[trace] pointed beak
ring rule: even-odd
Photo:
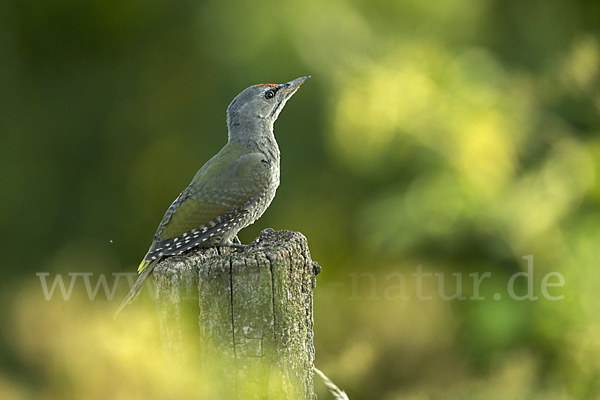
[[[288,85],[292,87],[298,87],[308,79],[312,76],[304,76],[291,81],[285,84],[286,85]]]
[[[284,106],[291,96],[297,91],[301,84],[305,82],[311,76],[306,76],[304,77],[298,78],[287,83],[281,84],[277,86],[277,94],[279,102],[273,109],[271,115],[272,121],[275,121]]]
[[[301,77],[280,85],[280,91],[283,91],[287,95],[284,97],[288,98],[292,96],[295,92],[306,80],[310,78],[310,76],[304,76],[306,77]]]

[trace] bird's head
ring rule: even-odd
[[[230,104],[227,110],[227,121],[230,129],[236,126],[260,123],[272,124],[277,118],[284,106],[286,102],[296,91],[310,76],[305,76],[283,84],[262,84],[251,86],[240,93]]]

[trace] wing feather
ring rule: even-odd
[[[192,182],[171,205],[165,214],[157,230],[151,248],[145,260],[158,256],[161,249],[165,255],[175,253],[177,249],[189,248],[191,243],[196,245],[217,229],[224,229],[223,225],[230,227],[246,213],[250,203],[262,193],[269,183],[271,166],[262,153],[249,153],[236,158],[231,162],[227,154],[215,157],[200,170]],[[177,238],[183,238],[184,246],[178,246]]]

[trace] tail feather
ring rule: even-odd
[[[137,270],[139,275],[140,274],[141,274],[151,262],[152,261],[146,261],[146,259],[144,258],[139,265]]]
[[[138,297],[142,290],[144,286],[146,280],[149,275],[153,270],[156,264],[161,258],[157,258],[156,260],[148,261],[143,260],[138,268],[138,271],[140,274],[137,280],[132,287],[126,297],[121,304],[113,316],[114,320],[118,315],[125,307],[131,303]]]

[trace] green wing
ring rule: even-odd
[[[192,198],[188,198],[180,204],[164,226],[158,228],[162,230],[158,235],[159,240],[164,240],[178,237],[193,229],[204,225],[213,220],[231,208],[221,204],[198,201]]]
[[[192,182],[180,195],[168,209],[156,232],[154,241],[157,242],[178,237],[191,230],[209,223],[225,213],[232,212],[233,216],[245,212],[242,206],[269,183],[270,171],[271,167],[262,153],[247,153],[235,158],[235,151],[230,150],[226,147],[212,159],[197,173]]]

